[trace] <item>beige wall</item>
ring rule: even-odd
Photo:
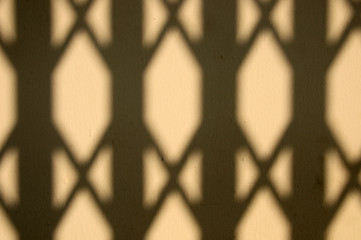
[[[202,229],[187,204],[203,204],[203,165],[205,160],[201,149],[189,150],[189,146],[202,124],[204,117],[203,101],[204,70],[191,47],[204,41],[203,4],[201,0],[185,0],[176,16],[182,28],[172,27],[162,33],[170,15],[162,0],[143,0],[142,45],[146,51],[159,44],[142,75],[143,111],[142,120],[147,131],[157,146],[147,145],[143,150],[143,208],[151,209],[158,205],[163,190],[171,176],[167,169],[179,164],[186,153],[187,158],[177,180],[181,190],[171,191],[166,197],[145,235],[146,240],[178,239],[197,240],[202,238]],[[240,146],[234,153],[234,201],[239,204],[249,199],[249,206],[233,232],[236,239],[273,239],[284,240],[291,239],[292,225],[281,204],[293,198],[293,170],[294,150],[292,145],[286,146],[281,145],[294,118],[294,74],[292,65],[284,50],[297,38],[294,32],[294,2],[290,0],[280,0],[271,12],[269,21],[275,29],[264,29],[253,36],[263,13],[253,0],[237,0],[235,42],[241,46],[253,41],[248,53],[236,71],[235,78],[234,120],[249,145]],[[69,204],[53,235],[55,240],[102,239],[113,239],[113,229],[96,202],[107,203],[114,201],[112,173],[114,146],[98,146],[111,124],[113,116],[112,109],[112,71],[97,48],[108,48],[113,42],[110,0],[96,0],[84,17],[92,34],[80,29],[69,40],[63,55],[51,73],[51,120],[66,146],[54,149],[51,155],[52,177],[52,209],[58,210]],[[355,240],[361,237],[361,189],[344,192],[345,186],[351,182],[351,169],[360,163],[361,145],[361,67],[361,30],[352,30],[325,73],[325,122],[337,146],[327,148],[324,154],[324,208],[338,205],[338,210],[326,230],[324,239],[331,240],[347,239]],[[17,122],[17,72],[0,46],[0,149],[4,147]],[[0,196],[6,206],[17,206],[21,200],[19,185],[18,162],[18,149],[14,147],[7,150],[0,161]],[[51,0],[51,47],[58,48],[64,45],[77,17],[68,0]],[[330,47],[338,44],[353,15],[351,7],[345,0],[328,0],[327,11],[327,28],[325,32],[325,44]],[[15,0],[0,0],[0,37],[4,43],[16,42]],[[19,238],[19,234],[7,216],[5,209],[0,204],[0,239],[10,240]],[[86,166],[94,158],[86,177],[92,189],[73,190],[80,178],[75,166]],[[258,166],[268,161],[273,161],[268,176],[271,186],[254,188],[261,173]],[[86,0],[75,0],[75,4],[86,4]],[[361,185],[361,171],[356,177]]]

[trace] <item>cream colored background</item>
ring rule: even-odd
[[[144,124],[158,144],[170,165],[177,164],[187,145],[200,125],[203,117],[201,108],[203,72],[201,67],[178,28],[171,28],[165,34],[152,60],[144,72],[143,79],[144,105]],[[86,32],[80,30],[74,36],[64,55],[52,74],[52,95],[53,123],[80,164],[85,165],[112,119],[111,106],[111,90],[112,74]],[[292,102],[293,70],[271,30],[264,30],[257,37],[245,61],[237,71],[235,120],[248,139],[258,158],[266,162],[292,120]],[[361,31],[354,30],[326,74],[326,122],[350,164],[357,162],[361,154],[361,67]],[[290,239],[291,226],[269,188],[261,188],[235,230],[236,239],[272,239],[285,240]],[[112,230],[88,191],[84,189],[78,192],[53,235],[55,240],[112,239]],[[145,235],[146,240],[178,239],[201,240],[202,232],[179,192],[174,191],[167,197],[160,211]],[[0,47],[0,148],[17,122],[16,109],[16,73]],[[361,197],[357,191],[349,193],[325,234],[327,240],[358,240],[361,235]],[[153,207],[169,177],[156,150],[150,146],[143,151],[144,177],[144,208]],[[53,175],[53,205],[55,209],[63,206],[79,177],[63,149],[57,149],[52,153]],[[329,149],[325,154],[325,206],[334,204],[350,176],[336,149]],[[112,147],[104,147],[98,155],[87,177],[102,201],[111,201],[113,197],[113,187],[111,181]],[[146,49],[154,45],[170,15],[160,0],[143,0],[143,44]],[[248,149],[242,148],[235,153],[235,201],[246,198],[259,175],[259,171]],[[196,203],[202,202],[202,151],[192,152],[178,180],[189,202]],[[0,194],[5,203],[11,205],[18,204],[17,149],[10,149],[0,163]],[[110,14],[110,0],[97,0],[85,17],[100,46],[108,46],[112,41]],[[52,0],[51,45],[60,47],[77,18],[67,0]],[[291,147],[282,150],[270,172],[270,178],[280,196],[286,198],[292,196],[292,163],[293,151]],[[186,0],[178,13],[177,18],[183,26],[190,41],[199,42],[203,39],[202,0]],[[329,0],[326,40],[329,44],[335,44],[353,13],[345,0]],[[241,44],[248,40],[260,19],[261,12],[252,0],[238,0],[237,5],[237,32],[235,41]],[[280,0],[269,17],[282,41],[286,43],[293,40],[293,0]],[[14,0],[1,0],[0,5],[0,35],[4,41],[9,42],[16,40]],[[8,240],[18,239],[18,234],[0,206],[0,238]],[[76,0],[77,4],[85,4],[80,0]],[[361,172],[358,179],[361,185]]]

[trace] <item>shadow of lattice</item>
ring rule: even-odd
[[[53,27],[51,2],[25,1],[17,0],[16,5],[16,36],[11,42],[0,38],[0,48],[16,72],[17,118],[16,124],[0,149],[0,158],[2,162],[9,150],[16,149],[18,153],[19,191],[17,204],[10,204],[0,196],[0,205],[21,239],[57,239],[56,231],[80,192],[86,192],[104,219],[109,225],[111,239],[144,239],[169,197],[175,191],[196,223],[202,239],[234,239],[240,221],[246,217],[259,193],[266,189],[284,217],[290,232],[287,239],[333,239],[329,235],[329,227],[352,192],[360,192],[359,174],[361,166],[359,157],[352,163],[327,118],[329,104],[327,74],[352,32],[360,27],[360,3],[351,0],[345,1],[353,10],[353,16],[335,43],[328,43],[326,39],[328,1],[298,0],[294,2],[293,38],[285,40],[271,20],[272,11],[282,0],[252,1],[260,12],[260,18],[246,40],[237,41],[237,1],[203,1],[202,17],[203,27],[202,37],[194,40],[177,14],[188,0],[171,1],[161,0],[161,4],[169,15],[152,44],[144,45],[143,12],[143,1],[125,0],[111,1],[111,41],[105,43],[87,21],[87,13],[99,0],[90,0],[80,5],[76,0],[65,1],[76,15],[74,22],[62,42],[56,45],[51,44]],[[201,120],[175,163],[164,148],[144,116],[146,111],[144,80],[147,71],[168,33],[174,29],[178,31],[179,36],[201,69]],[[80,157],[62,134],[61,127],[54,121],[53,88],[53,75],[63,56],[80,30],[87,35],[89,40],[110,73],[111,117],[95,146],[89,155]],[[266,32],[272,37],[292,72],[290,120],[267,156],[261,156],[250,135],[236,117],[240,102],[237,101],[239,70],[247,61],[258,38]],[[144,153],[149,147],[154,150],[158,162],[166,171],[169,177],[153,206],[144,206]],[[61,207],[53,207],[54,184],[54,170],[51,156],[60,148],[78,177]],[[326,152],[331,149],[336,152],[349,177],[335,202],[330,205],[324,203],[328,159]],[[111,174],[112,196],[105,202],[88,176],[103,148],[111,148],[112,167]],[[246,196],[242,198],[235,198],[236,173],[235,156],[240,149],[245,149],[259,174]],[[202,158],[201,182],[202,198],[193,202],[178,179],[194,151],[200,151]],[[279,156],[284,150],[292,148],[291,193],[284,198],[269,175]]]

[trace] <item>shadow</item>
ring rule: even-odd
[[[53,24],[53,5],[55,1],[16,0],[15,5],[16,38],[9,42],[0,37],[0,47],[16,72],[16,124],[0,148],[0,166],[9,149],[18,151],[18,201],[10,205],[1,195],[0,206],[19,239],[58,239],[83,237],[72,233],[58,234],[64,218],[71,219],[73,224],[66,228],[77,229],[78,220],[68,210],[80,205],[80,214],[87,214],[88,207],[98,209],[89,211],[89,215],[102,220],[106,235],[97,235],[102,239],[153,239],[159,236],[149,233],[161,214],[171,212],[186,219],[197,233],[188,237],[194,239],[244,239],[249,228],[261,231],[258,239],[266,239],[261,226],[256,226],[263,217],[256,217],[256,223],[243,226],[244,220],[264,214],[253,209],[260,201],[266,210],[269,203],[275,213],[266,224],[281,215],[287,232],[280,239],[309,240],[333,239],[328,233],[331,224],[352,191],[360,194],[359,176],[361,167],[359,155],[355,162],[350,162],[328,122],[327,113],[329,107],[327,74],[351,32],[360,26],[360,2],[345,0],[355,12],[336,43],[331,44],[326,41],[328,1],[294,0],[293,7],[292,37],[283,38],[283,34],[272,21],[272,12],[282,0],[252,1],[259,12],[259,18],[246,38],[239,40],[238,8],[241,1],[232,0],[226,1],[218,0],[202,1],[201,15],[202,33],[193,38],[177,14],[191,0],[157,1],[168,16],[151,43],[144,44],[144,0],[110,0],[110,11],[104,16],[109,19],[111,35],[102,40],[105,33],[94,29],[87,19],[88,12],[102,0],[59,0],[74,14],[64,38],[56,44],[52,44]],[[185,142],[183,150],[173,159],[145,115],[147,108],[145,83],[146,73],[168,33],[175,28],[200,70],[199,123]],[[109,115],[93,146],[89,148],[87,154],[78,154],[62,126],[55,120],[54,93],[54,73],[79,30],[86,34],[98,57],[109,73],[109,86],[104,90],[110,101],[100,114]],[[289,88],[285,90],[290,102],[289,117],[267,154],[260,154],[257,147],[257,136],[254,141],[246,126],[242,125],[243,115],[237,116],[243,100],[238,101],[238,94],[243,91],[244,82],[239,72],[253,53],[253,47],[259,36],[265,32],[270,35],[291,72]],[[336,154],[350,176],[333,204],[325,204],[328,154],[331,148]],[[54,206],[55,181],[54,155],[58,150],[74,173],[74,182],[61,204]],[[156,162],[168,177],[152,204],[145,204],[147,168],[144,155],[148,150],[152,153]],[[89,175],[104,149],[110,149],[111,163],[107,177],[111,176],[112,193],[104,199],[99,192],[104,186],[96,186]],[[200,196],[195,200],[189,197],[187,188],[179,179],[194,153],[199,153],[201,164]],[[283,196],[271,175],[280,155],[291,148],[292,164],[287,167],[291,177],[281,181],[290,181],[290,192]],[[258,174],[245,196],[239,197],[235,194],[238,184],[237,157],[244,149],[247,156],[240,154],[241,164],[245,157]],[[179,214],[169,203],[180,202],[185,210]]]

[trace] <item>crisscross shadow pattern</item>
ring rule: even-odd
[[[210,0],[50,0],[44,1],[0,0],[0,239],[105,239],[142,239],[149,240],[172,239],[245,239],[314,240],[359,239],[361,235],[361,164],[360,85],[361,35],[360,25],[361,3],[355,0]]]

